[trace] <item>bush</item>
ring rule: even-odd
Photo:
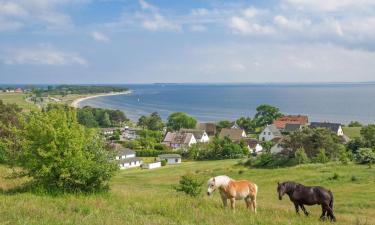
[[[268,153],[263,153],[255,157],[251,157],[245,164],[245,166],[249,166],[257,168],[273,168],[282,167],[293,166],[297,164],[295,158],[285,155],[280,155],[282,154],[275,155]]]
[[[167,165],[167,161],[165,160],[161,160],[161,166],[166,166]]]
[[[295,153],[295,158],[298,164],[304,164],[309,162],[309,159],[306,153],[305,152],[304,148],[299,148]]]
[[[175,187],[176,191],[180,192],[184,192],[184,193],[193,197],[195,197],[199,196],[202,191],[202,187],[203,181],[196,175],[190,173],[182,176],[177,187]]]
[[[150,150],[136,150],[136,155],[139,157],[156,157],[161,154],[173,154],[177,152],[174,152],[166,151]]]
[[[360,148],[357,153],[355,157],[356,161],[361,164],[368,164],[370,166],[375,163],[375,153],[373,149],[367,148]]]
[[[314,160],[315,163],[321,163],[325,164],[325,163],[329,162],[329,159],[326,154],[325,149],[320,149],[318,154],[317,155]]]

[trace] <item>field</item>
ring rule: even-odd
[[[353,139],[361,136],[360,133],[361,127],[343,127],[344,134],[348,136],[349,138]]]
[[[0,165],[0,188],[4,191],[0,192],[0,224],[151,224],[213,224],[217,225],[246,224],[270,225],[275,224],[330,224],[318,220],[321,209],[317,206],[306,207],[312,214],[308,217],[296,215],[292,204],[287,197],[279,201],[276,194],[276,181],[293,180],[309,185],[318,184],[333,190],[335,198],[335,212],[339,225],[358,224],[366,225],[375,224],[375,168],[370,169],[366,166],[330,164],[326,165],[312,164],[289,168],[273,169],[249,169],[236,165],[237,160],[226,160],[224,161],[194,162],[185,162],[181,165],[165,167],[153,170],[147,170],[133,169],[121,172],[111,181],[111,191],[107,194],[101,194],[88,196],[80,195],[49,196],[44,194],[24,193],[14,193],[6,191],[18,185],[21,181],[13,181],[5,178],[10,170]],[[201,175],[206,179],[213,175],[225,174],[237,179],[250,179],[259,185],[258,206],[258,214],[254,214],[245,209],[245,204],[241,201],[237,201],[237,211],[234,213],[228,209],[222,209],[220,198],[218,192],[209,198],[203,194],[196,199],[177,192],[173,189],[173,185],[177,184],[180,176],[190,171]],[[334,178],[335,172],[339,176]]]
[[[25,99],[27,95],[26,94],[16,93],[0,93],[0,100],[1,100],[5,103],[13,103],[17,104],[20,108],[27,109],[34,109],[38,107],[34,104],[26,101]]]

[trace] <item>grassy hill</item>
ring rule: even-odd
[[[343,127],[344,134],[348,136],[349,138],[353,139],[361,136],[360,131],[361,131],[361,127]]]
[[[295,214],[293,205],[286,196],[282,201],[278,200],[276,192],[276,181],[293,180],[310,185],[322,185],[332,190],[335,197],[335,213],[338,220],[337,224],[375,224],[375,168],[370,169],[366,166],[354,165],[345,166],[336,164],[321,165],[317,164],[305,165],[291,168],[273,169],[247,169],[241,166],[236,166],[236,160],[227,160],[223,161],[195,162],[187,162],[177,166],[169,166],[150,171],[137,169],[122,171],[113,179],[110,193],[87,196],[79,195],[52,196],[30,193],[8,193],[8,191],[22,182],[5,179],[10,170],[0,166],[0,197],[0,224],[146,224],[216,224],[262,224],[266,225],[279,224],[328,224],[318,220],[321,212],[319,206],[306,207],[311,213],[310,217]],[[250,179],[259,185],[258,206],[258,215],[246,210],[244,202],[237,200],[237,210],[234,214],[228,209],[223,209],[218,192],[209,198],[203,194],[197,198],[192,198],[176,191],[171,187],[179,182],[179,177],[189,171],[200,174],[207,179],[213,175],[225,174],[237,179]],[[339,178],[333,178],[335,171]]]
[[[26,94],[18,93],[0,93],[0,100],[1,100],[5,103],[12,103],[17,104],[20,108],[27,109],[35,109],[38,107],[34,104],[29,102],[28,103],[25,99],[27,95]]]

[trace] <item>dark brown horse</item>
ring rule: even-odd
[[[332,221],[337,221],[333,213],[333,196],[332,192],[322,187],[318,186],[311,186],[311,187],[300,184],[293,182],[284,182],[282,183],[278,183],[277,191],[279,196],[279,199],[282,200],[282,195],[287,194],[292,202],[294,203],[295,207],[296,213],[299,213],[299,206],[307,217],[309,214],[303,205],[313,205],[317,204],[322,206],[322,214],[320,218],[324,220],[326,216]]]

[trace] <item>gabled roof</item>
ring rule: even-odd
[[[285,124],[285,126],[284,131],[287,132],[294,132],[300,130],[302,126],[301,124],[292,124],[289,123]]]
[[[192,133],[196,139],[201,139],[205,132],[204,130],[194,129],[180,129],[180,133]]]
[[[273,121],[273,124],[279,129],[284,129],[286,124],[297,124],[306,125],[308,122],[308,116],[304,115],[288,115],[281,117]]]
[[[337,133],[341,125],[342,124],[337,123],[321,122],[312,122],[310,125],[311,128],[325,128],[331,130],[333,132]]]
[[[221,129],[220,136],[219,134],[220,138],[222,138],[227,137],[234,141],[238,141],[242,138],[244,137],[242,135],[244,131],[243,129],[242,129],[222,128],[224,129]]]
[[[160,155],[157,156],[161,159],[174,158],[181,158],[181,155],[177,154],[162,154]]]
[[[279,129],[273,124],[269,125],[267,125],[265,129],[268,128],[270,131],[274,136],[282,136],[282,135]]]
[[[129,158],[117,160],[118,163],[126,163],[133,162],[142,161],[142,159],[138,157],[132,157],[130,158]]]
[[[245,141],[247,143],[250,148],[255,148],[259,142],[256,138],[246,138]]]
[[[168,132],[165,137],[163,142],[168,142],[172,144],[189,144],[190,140],[194,137],[195,138],[193,134],[191,133],[182,133],[172,132]]]
[[[204,130],[208,133],[207,134],[211,135],[215,135],[216,133],[216,124],[212,123],[200,123],[197,125],[197,129]]]

